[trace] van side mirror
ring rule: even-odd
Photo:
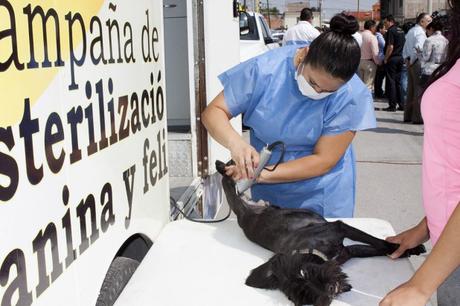
[[[240,35],[245,36],[243,35],[248,35],[250,31],[249,22],[249,14],[243,11],[240,11],[239,14],[239,21]]]
[[[269,37],[265,37],[264,40],[265,44],[270,44],[275,42],[273,38]]]

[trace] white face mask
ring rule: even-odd
[[[314,100],[319,100],[325,98],[330,95],[334,93],[335,92],[326,92],[318,93],[306,80],[302,73],[303,71],[303,64],[301,64],[302,66],[301,70],[296,73],[295,78],[297,81],[300,92],[305,96]]]

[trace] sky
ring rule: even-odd
[[[351,10],[356,11],[358,4],[358,0],[323,0],[323,12],[325,17],[329,18],[335,14],[340,12],[344,10]],[[269,6],[276,6],[279,10],[284,12],[285,4],[289,2],[298,2],[303,0],[269,0]],[[360,10],[370,10],[374,3],[378,2],[378,0],[359,0]],[[310,0],[310,4],[313,8],[318,5],[318,0]],[[252,5],[253,0],[246,0],[247,4]],[[261,0],[264,5],[266,4],[267,0]],[[243,0],[239,1],[243,3]]]

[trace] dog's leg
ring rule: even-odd
[[[355,258],[356,257],[360,258],[378,256],[383,256],[387,254],[380,249],[378,249],[370,245],[362,245],[356,244],[358,245],[352,245],[344,247],[339,255],[335,258],[333,259],[335,260],[341,265],[343,264],[351,258]]]
[[[340,223],[340,227],[345,237],[350,239],[356,241],[362,242],[368,244],[380,253],[375,255],[369,255],[371,256],[377,256],[388,255],[394,252],[400,246],[397,244],[391,243],[381,239],[375,237],[364,232],[339,221]],[[416,247],[408,250],[400,257],[407,257],[411,255],[419,255],[426,252],[424,245],[420,245]],[[365,256],[351,256],[354,257],[367,257]],[[370,249],[365,252],[371,252]]]
[[[345,237],[350,239],[356,241],[362,242],[373,246],[377,248],[384,249],[388,248],[389,244],[389,243],[381,239],[379,239],[362,231],[340,221],[338,221],[340,225],[340,228]]]

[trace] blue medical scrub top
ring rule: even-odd
[[[356,75],[335,93],[321,100],[314,100],[302,95],[295,79],[296,70],[293,60],[295,53],[299,46],[287,46],[272,50],[238,65],[220,75],[219,78],[223,85],[226,105],[233,116],[244,113],[243,123],[250,128],[250,143],[259,152],[265,145],[280,140],[286,144],[286,152],[282,162],[301,158],[313,154],[314,147],[321,136],[341,134],[347,131],[357,131],[376,127],[376,122],[371,93]],[[351,144],[333,169],[321,176],[295,182],[274,184],[256,184],[251,190],[253,200],[264,200],[281,207],[292,208],[308,208],[326,217],[353,217],[355,194],[355,158]],[[275,149],[268,165],[274,164],[278,161],[281,152]]]

